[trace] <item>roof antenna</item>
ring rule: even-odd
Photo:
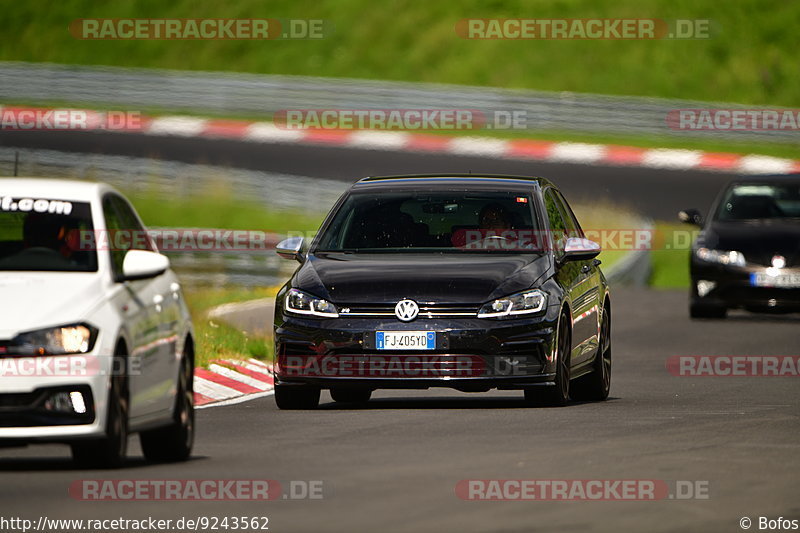
[[[18,175],[19,152],[15,151],[14,168],[13,176],[15,177],[19,176]]]

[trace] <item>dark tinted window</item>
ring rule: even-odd
[[[583,237],[583,232],[577,219],[566,200],[560,192],[554,191],[557,194],[555,195],[562,212],[567,232],[570,237]]]
[[[527,192],[449,192],[412,191],[407,192],[356,193],[349,196],[335,214],[331,223],[318,240],[317,251],[507,251],[533,250],[539,248],[535,243],[536,230],[530,196]]]
[[[570,229],[566,224],[563,212],[556,197],[553,189],[546,189],[544,196],[544,200],[546,212],[550,228],[549,228],[554,247],[554,251],[558,254],[562,253],[566,234]]]
[[[102,204],[109,243],[108,250],[110,255],[112,270],[115,276],[122,274],[122,267],[125,253],[128,247],[123,240],[119,246],[114,242],[115,238],[125,227],[121,221],[118,213],[114,206],[113,197],[106,196]]]
[[[103,242],[107,243],[112,265],[112,270],[115,275],[121,275],[125,253],[131,249],[154,250],[149,237],[130,206],[124,199],[117,195],[109,194],[103,199],[103,209],[107,230],[107,238]]]
[[[764,183],[754,183],[750,184],[736,184],[727,191],[715,216],[719,220],[785,219],[790,218],[800,218],[800,183],[792,184],[778,183],[774,184]]]
[[[90,203],[38,198],[20,198],[7,196],[0,198],[0,270],[33,271],[65,271],[88,272],[97,270],[97,258],[92,239],[94,231]]]

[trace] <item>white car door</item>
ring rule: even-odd
[[[118,296],[125,301],[123,305],[124,315],[133,346],[129,347],[130,362],[129,366],[130,414],[132,419],[157,413],[170,407],[177,373],[171,329],[164,315],[164,303],[169,292],[169,282],[164,274],[153,278],[122,282],[124,288]],[[115,275],[121,275],[125,253],[130,249],[142,249],[142,243],[146,243],[143,249],[150,249],[149,241],[138,236],[144,236],[144,231],[125,200],[113,193],[104,197],[103,208],[109,233],[108,239],[112,268]]]

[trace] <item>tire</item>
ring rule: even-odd
[[[282,410],[307,410],[314,409],[318,406],[320,397],[320,388],[308,385],[275,385],[275,400],[278,408]]]
[[[338,387],[330,389],[330,393],[333,400],[338,403],[343,403],[364,404],[368,402],[371,396],[372,392],[370,389],[358,388],[345,388]]]
[[[570,396],[573,400],[586,401],[603,401],[607,399],[610,390],[611,376],[611,319],[610,308],[606,304],[601,318],[600,337],[597,353],[593,364],[594,368],[592,372],[573,381],[570,387]]]
[[[556,367],[555,386],[548,386],[542,389],[533,388],[524,390],[526,402],[531,405],[538,406],[558,407],[565,406],[569,400],[570,378],[570,354],[571,338],[568,325],[569,320],[566,314],[562,314],[559,320],[557,338]]]
[[[727,314],[727,307],[717,305],[701,304],[693,302],[690,305],[690,317],[693,319],[724,319]]]
[[[193,385],[194,369],[193,349],[191,343],[187,340],[187,348],[182,358],[178,381],[178,391],[174,408],[173,421],[169,426],[140,433],[140,441],[144,456],[147,460],[155,462],[175,462],[188,460],[191,455],[194,440],[195,428],[194,397]]]
[[[106,436],[102,438],[71,443],[71,450],[73,459],[80,467],[97,468],[117,468],[123,465],[127,455],[129,398],[127,384],[127,377],[115,371],[110,380],[108,396],[108,409],[106,421]],[[113,366],[114,370],[126,368],[124,357],[125,353],[123,349],[118,349]]]

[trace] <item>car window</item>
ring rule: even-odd
[[[398,251],[435,252],[508,251],[535,251],[540,249],[530,193],[525,191],[513,192],[496,192],[426,191],[356,193],[349,196],[339,208],[320,236],[315,251],[364,251],[375,252]]]
[[[112,196],[106,196],[102,204],[105,222],[108,235],[107,240],[108,244],[108,252],[110,256],[112,271],[115,277],[122,274],[122,267],[125,253],[129,247],[126,243],[125,239],[118,239],[125,227],[121,221],[118,213],[115,208]]]
[[[551,236],[554,247],[554,252],[560,256],[563,252],[565,238],[569,228],[565,222],[564,215],[556,197],[553,189],[549,188],[544,192],[544,202],[550,228]]]
[[[126,251],[136,249],[154,251],[150,238],[127,202],[119,196],[114,194],[105,195],[102,205],[106,224],[108,249],[112,266],[112,271],[116,277],[122,274],[122,267]]]
[[[793,219],[800,218],[800,185],[785,183],[768,183],[741,183],[733,185],[726,193],[716,213],[716,220],[748,220],[771,219]]]
[[[94,231],[90,203],[51,199],[0,196],[0,271],[50,271],[93,272],[97,270],[97,257],[93,241]]]
[[[132,239],[131,245],[131,249],[138,249],[151,251],[155,250],[149,235],[144,227],[139,220],[129,203],[123,198],[112,194],[112,202],[119,216],[120,221],[126,229],[130,230],[138,238]]]
[[[555,196],[563,215],[567,233],[571,237],[584,237],[583,231],[574,213],[561,192],[554,190]]]

